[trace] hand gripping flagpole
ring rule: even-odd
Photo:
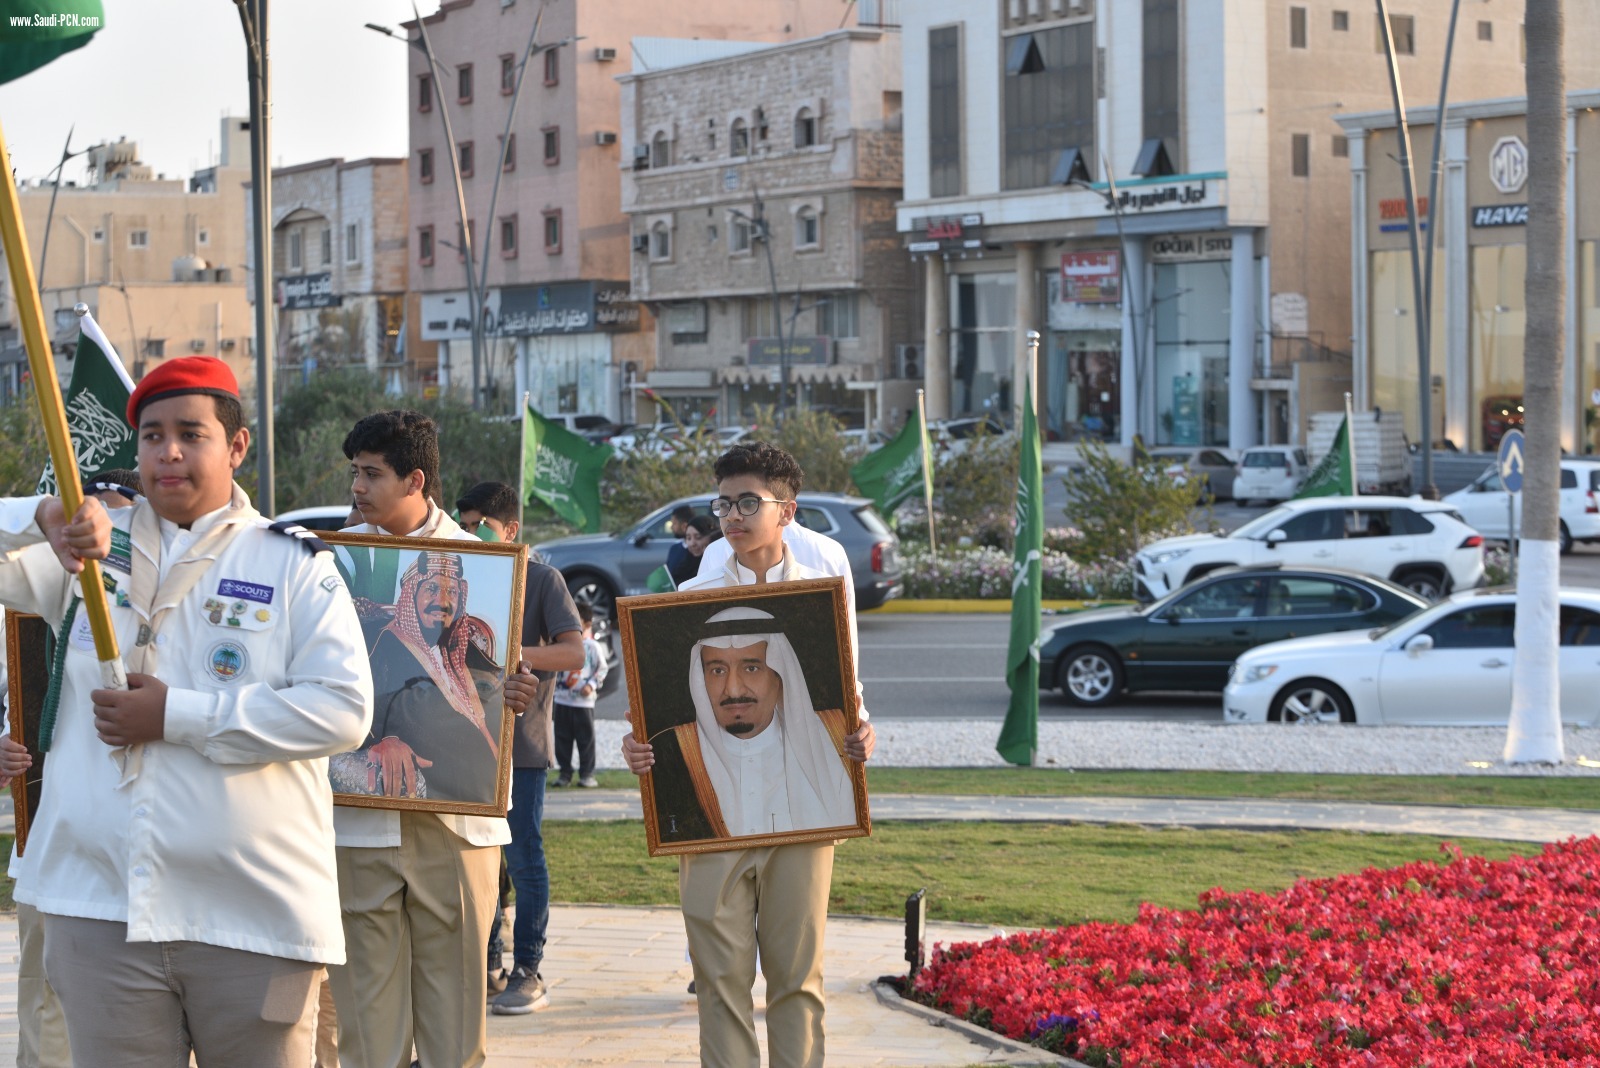
[[[8,149],[0,129],[0,239],[9,268],[32,379],[62,503],[68,516],[74,515],[83,503],[81,480],[67,422],[62,395],[46,335],[42,305],[25,234]],[[126,678],[111,620],[99,562],[85,559],[79,576],[83,606],[87,611],[104,687],[126,690]]]

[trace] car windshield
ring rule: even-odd
[[[1291,516],[1297,510],[1281,505],[1266,512],[1236,529],[1230,536],[1244,538],[1262,539],[1265,535]]]
[[[1278,452],[1251,452],[1246,454],[1242,465],[1247,468],[1273,468],[1287,466],[1287,459],[1284,453]]]

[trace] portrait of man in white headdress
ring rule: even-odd
[[[663,843],[851,827],[858,822],[852,783],[843,752],[846,723],[843,709],[816,709],[792,643],[773,614],[753,608],[735,607],[715,612],[697,632],[702,635],[689,652],[688,683],[695,714],[694,721],[663,730],[653,740],[658,758],[653,781],[659,833]]]

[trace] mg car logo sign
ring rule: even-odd
[[[1526,146],[1519,137],[1511,136],[1498,139],[1489,157],[1489,171],[1491,180],[1498,191],[1504,194],[1516,193],[1522,189],[1528,177],[1528,158]]]

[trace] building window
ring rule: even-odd
[[[501,217],[499,221],[501,252],[502,259],[516,259],[518,252],[518,224],[516,215]]]
[[[750,151],[750,140],[748,127],[743,119],[735,119],[731,125],[730,136],[730,155],[737,157],[748,156]]]
[[[553,47],[543,52],[543,82],[545,86],[556,86],[559,82],[559,48]]]
[[[1094,159],[1095,128],[1094,23],[1081,23],[1007,37],[1004,88],[1005,128],[1004,189],[1038,188],[1049,184],[1051,173],[1063,149],[1076,147],[1086,159]]]
[[[1477,24],[1477,39],[1481,41],[1493,41],[1493,22],[1485,20],[1480,20]]]
[[[298,229],[289,233],[289,265],[291,270],[303,270],[303,235]]]
[[[750,219],[742,215],[735,215],[730,219],[729,234],[729,249],[730,253],[738,254],[749,253],[752,247],[753,229]]]
[[[560,209],[543,212],[544,251],[549,254],[559,254],[562,250],[562,213]]]
[[[431,75],[423,74],[418,77],[418,112],[425,112],[431,111],[433,106],[433,80]]]
[[[472,64],[458,65],[458,102],[464,104],[472,103],[473,95],[473,85]]]
[[[1414,17],[1407,15],[1389,15],[1389,27],[1393,42],[1395,55],[1415,55],[1415,34]],[[1375,21],[1376,48],[1379,53],[1385,52],[1382,21]]]
[[[543,160],[546,165],[557,165],[560,160],[559,128],[552,126],[542,128],[543,140]]]
[[[1289,47],[1293,49],[1307,49],[1307,8],[1293,5],[1289,10]]]
[[[1339,32],[1346,32],[1349,28],[1349,16],[1348,11],[1342,10],[1336,10],[1332,12],[1332,30]]]
[[[92,240],[96,243],[103,243],[105,237],[105,233],[104,229],[100,227],[95,227],[92,232]],[[205,234],[206,230],[200,233]]]
[[[148,235],[148,231],[143,229],[138,229],[129,231],[129,247],[137,249],[147,248],[149,243]]]
[[[1310,135],[1302,133],[1291,134],[1292,175],[1296,177],[1309,177]]]
[[[196,240],[199,246],[209,246],[209,230],[202,228],[197,231]],[[102,239],[103,233],[97,230],[95,240],[98,241]]]
[[[671,166],[671,143],[664,131],[655,133],[651,146],[651,167],[656,168]]]
[[[333,242],[331,226],[323,226],[320,231],[321,264],[325,266],[330,265],[333,260]]]
[[[810,108],[801,108],[797,114],[794,123],[794,147],[799,148],[811,147],[818,143],[818,125],[816,117]]]
[[[937,197],[958,195],[961,191],[961,108],[960,27],[944,27],[929,31],[929,152],[930,196]]]
[[[431,184],[434,179],[434,157],[432,149],[420,149],[418,155],[419,177],[421,184]]]
[[[500,139],[503,153],[502,171],[507,172],[515,171],[516,159],[516,147],[515,134],[511,134],[508,140],[502,135]]]
[[[145,357],[152,358],[164,358],[165,354],[165,339],[147,338],[143,344],[143,353]]]
[[[418,229],[418,261],[420,266],[431,266],[434,261],[434,232],[432,226],[423,226]]]
[[[857,293],[853,291],[829,293],[824,300],[818,302],[817,313],[818,334],[834,338],[849,339],[859,337],[859,326]]]
[[[1177,0],[1143,0],[1143,130],[1145,139],[1161,138],[1173,165],[1181,171],[1180,155],[1181,119],[1181,56],[1179,6]]]
[[[743,330],[745,339],[772,337],[777,335],[772,301],[768,298],[752,298],[743,303]]]
[[[472,177],[474,172],[475,155],[473,142],[469,141],[458,144],[460,174],[463,179]]]
[[[350,264],[356,264],[361,261],[360,248],[360,222],[347,223],[345,229],[345,263]]]
[[[795,214],[795,245],[797,249],[820,247],[820,219],[816,210],[808,205],[799,209]]]
[[[651,228],[650,235],[650,260],[655,261],[666,261],[671,259],[672,253],[672,240],[671,229],[665,221],[655,222]]]
[[[1334,158],[1348,158],[1349,154],[1349,145],[1348,138],[1344,135],[1332,135],[1331,154]]]
[[[504,54],[500,57],[500,91],[502,95],[509,95],[514,92],[516,79],[516,67],[515,56],[511,54]]]

